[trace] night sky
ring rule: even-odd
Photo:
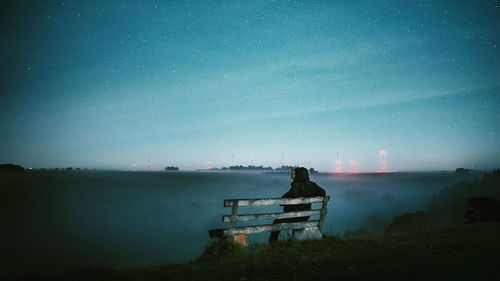
[[[458,167],[488,169],[500,167],[500,1],[366,1],[227,1],[204,1],[5,1],[0,4],[0,163],[13,163],[35,168],[74,167],[120,170],[137,162],[138,169],[145,169],[149,153],[155,168],[176,165],[189,170],[205,167],[208,159],[213,167],[229,166],[234,151],[236,164],[248,164],[280,166],[282,152],[287,163],[327,170],[335,170],[336,151],[340,152],[342,170],[351,170],[351,160],[356,160],[359,171],[380,169],[380,150],[386,150],[387,169],[398,171],[453,170]]]

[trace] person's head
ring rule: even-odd
[[[295,168],[291,170],[291,178],[294,179],[295,179]]]
[[[309,180],[309,174],[307,169],[303,167],[296,167],[296,168],[292,170],[291,176],[294,181],[305,181]]]

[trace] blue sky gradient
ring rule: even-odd
[[[77,167],[119,169],[134,163],[144,170],[150,153],[154,166],[178,165],[185,169],[204,168],[209,158],[212,166],[231,165],[231,153],[235,152],[237,164],[250,164],[280,166],[282,152],[292,165],[314,166],[324,171],[335,169],[336,151],[340,152],[342,169],[351,169],[351,161],[356,159],[359,171],[380,169],[380,150],[387,151],[387,168],[395,171],[422,170],[452,170],[458,167],[490,169],[500,167],[500,40],[500,1],[285,1],[52,1],[11,2],[1,4],[1,23],[11,28],[3,30],[0,51],[0,162],[21,164],[26,167]]]

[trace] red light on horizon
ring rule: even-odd
[[[351,170],[349,171],[329,171],[329,173],[338,174],[365,174],[382,173],[394,173],[394,171],[379,170],[377,171],[363,171]]]

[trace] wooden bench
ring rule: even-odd
[[[287,198],[272,198],[250,199],[230,199],[224,200],[224,207],[231,207],[231,215],[224,215],[221,221],[229,223],[229,228],[209,230],[209,236],[212,238],[234,239],[241,244],[246,244],[246,234],[287,230],[297,230],[294,236],[299,236],[298,240],[308,239],[321,238],[327,210],[327,206],[331,196],[323,197],[309,197]],[[322,203],[321,209],[316,209],[304,211],[272,213],[246,214],[238,214],[239,207],[253,207],[262,206],[285,205],[310,204],[313,203]],[[296,222],[285,222],[281,223],[247,226],[237,226],[238,222],[258,221],[267,220],[284,219],[311,216],[315,216],[319,214],[319,219]],[[319,232],[319,237],[313,237],[318,235]]]

